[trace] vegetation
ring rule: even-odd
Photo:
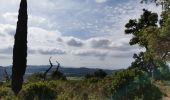
[[[15,37],[15,40],[13,52],[13,59],[12,76],[12,90],[16,93],[14,94],[18,94],[19,92],[22,88],[23,81],[23,77],[25,73],[26,68],[27,58],[26,59],[27,55],[27,22],[28,18],[27,13],[27,0],[21,0],[19,12],[17,26]]]
[[[167,63],[170,59],[170,18],[169,20],[170,12],[168,2],[163,2],[165,0],[153,0],[157,3],[162,2],[162,5],[167,7],[162,13],[160,21],[158,18],[158,14],[152,12],[145,9],[143,9],[143,13],[139,19],[130,19],[126,26],[125,33],[133,36],[129,43],[131,45],[138,45],[146,50],[134,55],[134,62],[126,69],[118,71],[109,75],[101,69],[96,71],[92,74],[87,74],[84,78],[72,80],[67,80],[66,76],[61,72],[59,71],[60,63],[56,62],[58,63],[57,69],[50,74],[47,73],[52,69],[53,65],[49,58],[50,66],[44,73],[36,73],[31,75],[27,79],[23,84],[23,76],[25,72],[26,67],[27,47],[27,0],[21,0],[16,33],[15,38],[14,51],[13,58],[12,79],[12,83],[10,86],[9,82],[11,81],[8,76],[7,72],[5,72],[6,76],[6,82],[0,83],[0,99],[5,100],[57,100],[119,100],[159,100],[166,96],[170,96],[170,90],[169,92],[170,84],[170,71],[169,67]],[[145,2],[150,0],[142,0]],[[22,89],[22,84],[24,85]],[[12,86],[12,90],[10,89]]]
[[[155,85],[151,84],[151,81],[146,73],[138,69],[130,69],[126,70],[123,70],[119,72],[115,73],[114,78],[112,83],[113,85],[112,84],[113,98],[115,100],[133,100],[137,99],[148,100],[159,100],[161,99],[163,94],[161,92]]]
[[[96,71],[92,74],[89,74],[85,75],[86,80],[87,79],[92,78],[103,78],[107,76],[107,73],[100,69]]]
[[[24,100],[36,100],[34,99],[39,100],[54,100],[56,98],[57,94],[55,91],[47,86],[47,83],[43,82],[36,82],[38,83],[33,83],[25,85],[24,89],[23,89],[19,95],[19,97],[23,99]]]

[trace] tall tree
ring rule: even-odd
[[[25,73],[27,61],[27,23],[28,19],[27,10],[27,0],[21,0],[19,12],[17,26],[15,37],[15,41],[13,51],[13,59],[12,76],[12,89],[16,95],[17,95],[22,88],[23,81],[23,77]]]
[[[143,13],[139,19],[137,20],[129,20],[129,24],[128,22],[125,26],[126,27],[125,34],[132,34],[133,36],[133,38],[129,41],[130,45],[134,45],[138,44],[140,46],[145,48],[146,50],[146,52],[143,52],[138,55],[136,53],[134,56],[135,60],[136,61],[132,63],[133,68],[134,67],[139,67],[144,70],[150,73],[153,72],[153,71],[156,67],[153,57],[152,52],[151,54],[150,44],[155,38],[152,37],[156,37],[154,33],[158,27],[157,22],[158,24],[158,15],[147,10],[143,9]],[[150,41],[151,39],[152,41]]]
[[[146,40],[146,36],[149,34],[145,34],[143,33],[144,29],[145,29],[151,26],[156,27],[157,27],[158,17],[159,16],[155,13],[153,13],[145,9],[143,9],[143,13],[140,18],[141,19],[135,20],[137,19],[131,20],[133,19],[129,20],[129,22],[124,26],[126,27],[125,34],[132,34],[133,36],[134,37],[130,40],[129,44],[132,45],[138,44],[139,45],[145,48],[146,49],[148,49],[148,41]]]

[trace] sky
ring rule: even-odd
[[[144,49],[137,46],[131,46],[128,44],[130,39],[133,36],[124,34],[125,24],[131,19],[139,18],[142,13],[142,9],[146,8],[154,12],[160,13],[162,8],[157,7],[153,4],[141,4],[139,0],[27,0],[28,2],[28,52],[27,65],[45,65],[49,64],[48,59],[52,56],[52,61],[55,65],[56,60],[61,63],[62,66],[75,67],[91,67],[100,68],[115,69],[126,68],[130,65],[133,60],[133,54],[141,51]],[[0,65],[5,66],[12,65],[12,52],[14,41],[14,36],[16,29],[17,18],[20,0],[0,0]]]

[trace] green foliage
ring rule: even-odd
[[[20,98],[26,100],[56,100],[54,99],[58,96],[57,95],[56,91],[50,88],[46,82],[35,82],[37,83],[32,83],[25,85],[23,89],[19,95]]]
[[[55,89],[57,92],[58,93],[57,100],[84,100],[85,98],[89,98],[86,100],[104,100],[109,98],[110,96],[111,98],[110,91],[104,91],[106,90],[104,85],[107,83],[103,84],[101,81],[100,81],[93,83],[88,81],[82,80],[78,80],[74,81],[70,80],[66,81],[54,80],[56,81],[52,81],[48,82],[49,86]],[[108,83],[109,84],[112,82],[110,81]],[[111,87],[106,87],[109,88]]]
[[[91,78],[95,79],[100,78],[98,79],[102,78],[101,79],[107,76],[107,73],[101,69],[100,69],[96,71],[92,74],[87,74],[85,75],[85,79],[90,79]]]
[[[33,74],[29,76],[28,76],[27,80],[30,82],[34,82],[41,81],[44,79],[44,74],[42,73],[35,73]]]
[[[142,33],[144,28],[146,28],[150,26],[155,26],[155,27],[157,26],[158,16],[156,13],[153,13],[149,11],[144,9],[143,12],[144,13],[140,16],[142,17],[137,20],[129,20],[129,21],[125,26],[126,28],[125,33],[128,34],[132,34],[133,36],[134,37],[130,40],[129,44],[130,42],[130,45],[140,44],[139,45],[146,48],[147,50],[148,46],[148,43],[146,39],[146,36],[145,38],[143,33]]]
[[[17,100],[17,96],[16,98],[13,92],[9,87],[1,86],[0,87],[0,99],[3,100]]]
[[[158,99],[162,98],[162,94],[159,90],[158,88],[151,84],[150,79],[149,79],[147,74],[140,70],[136,69],[128,69],[126,70],[125,70],[118,72],[114,74],[114,79],[112,83],[112,87],[113,97],[114,100],[134,100],[136,98],[140,98],[144,100],[160,100]]]
[[[52,71],[51,78],[51,79],[60,80],[67,80],[66,76],[61,72],[57,70],[53,72]]]
[[[165,68],[159,68],[166,66],[160,66],[159,64],[160,62],[165,64],[169,59],[170,57],[170,46],[169,48],[170,42],[170,20],[169,18],[170,14],[170,10],[166,10],[162,13],[160,23],[158,23],[158,15],[147,10],[142,10],[144,11],[140,18],[137,20],[129,20],[129,24],[128,22],[125,26],[126,28],[125,33],[128,34],[132,34],[133,36],[133,37],[130,42],[130,45],[134,45],[137,44],[140,46],[145,48],[147,50],[144,52],[142,52],[138,54],[134,54],[134,58],[135,60],[130,67],[131,68],[138,68],[148,73],[156,79],[160,79],[164,76],[160,70]]]
[[[107,73],[100,69],[98,70],[95,72],[94,71],[94,76],[99,78],[103,78],[106,77]]]
[[[155,77],[157,80],[170,80],[170,70],[169,66],[165,63],[160,61],[161,62],[157,62],[158,69],[156,70]]]

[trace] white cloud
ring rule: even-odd
[[[98,3],[103,3],[107,1],[108,0],[94,0]]]

